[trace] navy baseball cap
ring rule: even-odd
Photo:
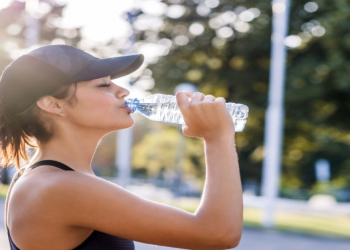
[[[97,58],[89,54],[74,47],[66,45],[47,45],[34,50],[18,58],[5,68],[0,79],[0,102],[3,106],[8,114],[16,115],[26,110],[34,103],[43,96],[52,94],[62,86],[76,82],[86,81],[109,76],[113,79],[121,77],[131,73],[136,70],[142,65],[144,58],[142,54],[115,57],[103,59]]]

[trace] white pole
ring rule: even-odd
[[[39,43],[39,22],[35,15],[37,14],[39,4],[39,0],[26,0],[26,6],[25,4],[26,14],[26,28],[25,33],[26,43],[26,47],[29,48]]]
[[[133,132],[132,128],[126,128],[128,129],[119,130],[117,133],[117,139],[116,166],[118,169],[118,183],[121,187],[125,188],[129,185],[130,181],[131,173],[131,165],[130,160],[131,160],[132,138]]]
[[[282,142],[284,112],[283,108],[284,92],[285,71],[286,49],[284,44],[284,40],[287,34],[288,26],[289,0],[274,0],[272,3],[273,14],[271,59],[269,89],[269,100],[267,110],[266,109],[264,147],[265,155],[263,163],[262,184],[262,193],[265,198],[265,203],[263,219],[263,226],[268,228],[274,226],[274,213],[275,203],[279,193],[279,185]]]

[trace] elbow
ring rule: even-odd
[[[225,249],[235,248],[239,245],[241,237],[241,234],[237,234],[227,239],[224,244],[225,244]]]
[[[223,239],[222,239],[221,243],[223,245],[219,247],[223,249],[229,249],[237,247],[239,245],[241,237],[241,233],[237,233],[230,235],[230,236]]]
[[[229,230],[228,230],[220,235],[218,239],[219,246],[217,246],[221,249],[229,249],[237,247],[239,245],[241,238],[242,231],[242,227],[238,228],[237,226],[236,228]]]
[[[200,236],[202,240],[201,249],[230,249],[235,248],[239,245],[241,238],[243,226],[243,219],[234,221],[230,223],[225,223],[221,222],[214,225],[208,225],[208,223],[202,226],[200,232]]]

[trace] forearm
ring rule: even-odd
[[[238,163],[238,159],[236,151],[234,137],[232,136],[223,140],[205,141],[206,165],[206,180],[200,205],[195,213],[199,219],[205,221],[206,226],[212,227],[218,230],[223,229],[224,231],[228,230],[234,233],[241,232],[243,215],[242,192],[241,183]]]

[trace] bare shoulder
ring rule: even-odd
[[[26,171],[21,175],[15,183],[11,184],[12,188],[9,200],[11,200],[10,204],[20,202],[22,206],[25,205],[26,209],[33,207],[36,209],[40,209],[41,206],[46,205],[45,203],[50,202],[51,198],[56,196],[59,192],[74,185],[76,183],[72,180],[80,181],[79,180],[83,181],[84,175],[80,173],[71,171],[63,171],[59,169],[52,168],[51,166],[43,166],[38,169]],[[45,206],[45,209],[50,209],[50,206],[48,207]],[[18,206],[16,206],[16,210],[18,210]]]

